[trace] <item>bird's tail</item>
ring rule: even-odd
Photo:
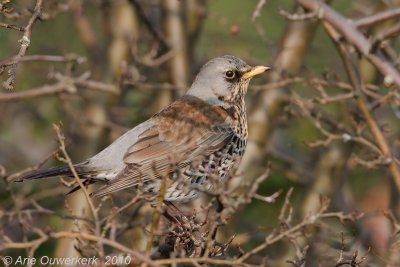
[[[9,182],[22,182],[26,180],[32,180],[44,178],[57,177],[61,176],[68,177],[74,177],[74,174],[69,166],[60,166],[58,167],[53,167],[46,169],[42,169],[34,170],[25,174],[21,176],[15,177],[8,177],[7,180]],[[91,185],[97,181],[92,178],[94,172],[89,170],[89,168],[85,168],[86,163],[88,162],[84,162],[79,164],[75,164],[74,167],[75,170],[80,179],[83,179],[82,183],[85,186]],[[78,185],[68,192],[67,195],[72,193],[80,189],[80,186]]]
[[[9,177],[8,182],[21,182],[27,180],[32,180],[44,178],[63,176],[66,177],[73,177],[73,174],[69,166],[56,166],[58,167],[53,167],[46,169],[37,169],[17,177]],[[76,171],[79,176],[83,176],[80,178],[86,178],[88,172],[84,167],[82,163],[74,165],[74,167]]]
[[[15,179],[16,182],[21,182],[27,180],[32,180],[44,178],[60,176],[71,176],[72,174],[71,170],[70,170],[69,166],[62,166],[58,167],[53,167],[46,169],[40,169],[29,172],[26,174]]]

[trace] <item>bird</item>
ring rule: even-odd
[[[100,182],[105,183],[90,195],[94,197],[101,197],[128,188],[133,188],[147,194],[156,195],[160,192],[162,181],[166,177],[164,200],[171,202],[186,202],[199,197],[205,191],[212,191],[215,185],[226,180],[238,166],[246,148],[248,133],[245,98],[250,79],[271,69],[263,65],[252,67],[241,59],[231,55],[225,55],[210,60],[202,66],[192,84],[185,94],[145,121],[125,133],[100,152],[92,157],[73,166],[84,185]],[[64,176],[73,177],[71,169],[67,166],[59,166],[46,169],[38,169],[19,177],[17,181],[33,180],[41,178]]]

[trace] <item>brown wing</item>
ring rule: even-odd
[[[184,96],[150,119],[154,120],[154,126],[141,134],[136,142],[127,151],[124,156],[125,168],[117,177],[94,193],[93,196],[101,196],[107,194],[164,176],[171,172],[173,168],[182,168],[188,165],[192,162],[201,159],[226,145],[233,137],[233,132],[230,126],[231,120],[228,114],[223,108],[210,105],[197,98],[190,96]]]

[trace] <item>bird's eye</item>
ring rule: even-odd
[[[235,76],[235,72],[230,70],[229,70],[225,72],[225,77],[229,79],[233,79]]]

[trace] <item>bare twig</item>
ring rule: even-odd
[[[357,27],[366,27],[371,26],[380,22],[400,16],[400,8],[394,8],[392,9],[386,10],[372,15],[370,16],[361,18],[353,21],[353,24]]]
[[[24,27],[20,27],[15,25],[8,24],[0,22],[0,27],[2,27],[12,29],[23,32],[25,29]]]
[[[357,71],[352,63],[349,53],[344,45],[340,41],[340,36],[334,28],[328,22],[324,22],[323,24],[326,30],[331,37],[335,43],[340,53],[344,65],[350,80],[354,88],[355,96],[357,104],[365,119],[376,142],[384,157],[391,158],[393,157],[392,153],[388,144],[382,132],[375,119],[369,110],[367,106],[366,101],[362,93],[363,92],[362,87],[364,86],[358,72]],[[400,192],[400,171],[398,166],[395,160],[391,160],[389,164],[389,168],[398,191]]]
[[[304,78],[300,77],[294,77],[292,78],[282,79],[278,81],[273,81],[265,84],[257,85],[252,85],[248,88],[251,90],[255,91],[270,90],[278,88],[280,88],[293,84],[302,83],[306,81]]]
[[[78,63],[79,64],[86,62],[86,58],[75,55],[60,56],[52,55],[26,55],[22,57],[15,56],[8,59],[2,60],[0,62],[0,66],[6,66],[14,64],[19,62],[34,61],[39,61],[58,62],[69,62],[74,61]]]
[[[53,124],[54,129],[55,129],[60,146],[60,149],[64,156],[65,161],[68,165],[74,177],[76,182],[79,184],[80,188],[84,194],[89,206],[91,212],[94,219],[96,234],[96,236],[100,238],[101,236],[101,228],[97,210],[94,205],[92,200],[85,186],[79,177],[77,172],[66,150],[65,144],[64,140],[66,139],[62,133],[59,125]],[[104,256],[104,249],[101,240],[97,239],[98,246],[98,250],[101,258],[105,257]]]
[[[279,13],[282,16],[289,20],[294,21],[310,20],[319,18],[320,14],[320,10],[314,10],[313,12],[307,13],[294,13],[292,14],[284,10],[280,10]]]
[[[392,83],[397,85],[397,87],[400,91],[400,74],[396,68],[389,62],[379,56],[375,54],[371,53],[372,45],[370,41],[350,22],[336,11],[321,1],[319,0],[297,0],[297,2],[306,8],[313,11],[320,10],[321,19],[328,22],[336,29],[341,32],[348,42],[350,43],[367,59],[384,75],[386,80],[391,81],[388,84]]]
[[[374,42],[376,42],[372,45],[375,47],[380,43],[385,40],[388,39],[395,37],[400,34],[400,23],[398,23],[388,28],[383,30],[383,31],[378,33],[374,38]]]
[[[20,49],[15,61],[12,65],[11,69],[10,69],[8,78],[3,84],[4,88],[11,90],[14,88],[15,80],[16,76],[17,66],[20,60],[25,54],[30,44],[30,39],[32,31],[32,28],[35,23],[40,17],[40,15],[42,11],[43,0],[37,0],[34,10],[34,11],[27,25],[24,29],[24,33],[22,37],[19,41],[21,45]]]
[[[254,11],[253,10],[252,18],[251,18],[253,22],[259,17],[261,16],[261,11],[263,7],[266,3],[266,0],[259,0]]]
[[[52,233],[49,235],[53,238],[80,238],[91,241],[95,241],[106,245],[114,248],[129,255],[131,255],[136,258],[143,262],[147,263],[149,266],[153,266],[156,267],[160,265],[156,263],[156,262],[149,259],[139,252],[131,249],[117,242],[95,235],[84,233],[78,232],[80,233],[74,232],[62,232],[64,231]]]
[[[329,206],[329,201],[323,202],[319,211],[306,217],[303,221],[293,226],[289,227],[282,231],[278,233],[274,233],[274,232],[270,234],[265,238],[265,242],[257,246],[244,254],[239,258],[233,262],[235,264],[242,263],[251,256],[256,254],[263,250],[269,246],[281,240],[286,237],[290,236],[299,231],[308,225],[313,225],[318,221],[325,218],[338,218],[342,220],[356,220],[361,216],[357,214],[346,214],[342,212],[325,213],[328,204]]]
[[[40,214],[56,216],[57,217],[68,220],[78,220],[93,223],[93,220],[90,219],[85,217],[77,216],[73,215],[65,214],[41,207],[40,208],[30,209],[21,210],[20,212],[22,215],[31,216],[35,214]],[[18,215],[16,211],[11,211],[9,212],[5,212],[0,215],[0,218],[8,217],[11,218]]]
[[[59,152],[59,149],[57,149],[49,154],[40,162],[34,166],[24,169],[18,172],[17,172],[5,177],[5,181],[8,183],[9,183],[15,180],[22,175],[34,170],[38,169],[42,166],[52,158],[53,158],[55,154]],[[0,98],[1,100],[1,96]]]
[[[115,85],[91,80],[87,80],[88,76],[84,74],[80,77],[74,78],[64,76],[60,74],[56,74],[55,78],[60,81],[51,85],[46,85],[39,87],[20,92],[10,93],[0,93],[0,102],[6,101],[27,100],[31,100],[32,98],[50,96],[56,95],[62,93],[72,94],[76,94],[77,90],[76,86],[93,90],[105,92],[113,94],[119,94],[119,90]]]
[[[27,91],[12,93],[0,93],[0,102],[5,101],[9,101],[20,100],[29,99],[29,100],[33,98],[38,97],[53,95],[65,92],[71,92],[67,86],[66,88],[66,84],[62,82],[59,82],[52,85],[46,85],[36,88],[31,89]]]
[[[160,221],[160,217],[162,210],[163,202],[164,204],[165,195],[167,187],[167,177],[164,175],[161,180],[160,188],[159,190],[159,194],[157,198],[157,204],[156,208],[158,209],[153,212],[153,214],[152,219],[150,227],[150,233],[148,238],[147,243],[146,249],[149,254],[152,248],[153,238],[158,227]]]
[[[160,48],[161,52],[165,52],[168,48],[169,47],[160,32],[156,29],[155,28],[147,17],[142,7],[138,2],[137,0],[129,0],[129,1],[135,8],[138,14],[142,21],[149,31],[160,45],[161,46]]]
[[[39,246],[51,238],[57,239],[66,238],[71,238],[73,239],[80,238],[85,240],[98,242],[106,245],[116,249],[129,255],[151,266],[156,267],[160,265],[144,256],[136,250],[129,249],[129,248],[115,241],[98,236],[86,233],[78,232],[69,232],[65,231],[55,232],[51,232],[48,234],[43,233],[45,232],[40,231],[39,233],[40,237],[34,240],[26,242],[14,242],[10,241],[2,243],[0,246],[0,250],[11,249],[21,249],[35,247]]]

